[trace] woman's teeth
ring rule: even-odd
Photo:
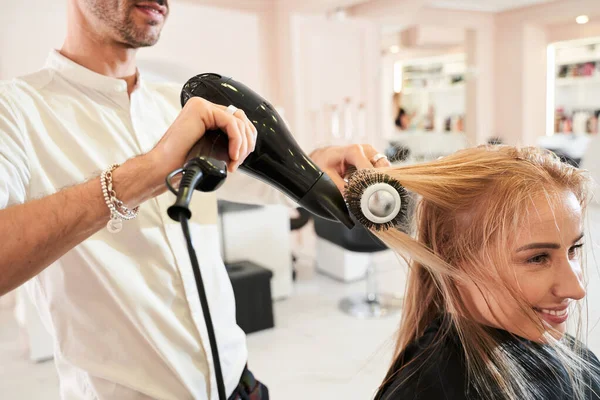
[[[537,309],[539,312],[551,315],[560,317],[566,315],[568,311],[568,309],[565,309],[560,311],[543,309]]]

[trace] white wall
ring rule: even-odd
[[[3,1],[0,16],[0,79],[6,79],[32,72],[42,67],[49,53],[52,48],[60,47],[66,32],[66,0],[54,0],[50,1],[38,0],[19,0],[17,1]]]
[[[259,13],[250,11],[241,11],[196,5],[192,3],[178,2],[172,1],[171,13],[158,44],[150,48],[140,50],[138,59],[141,67],[148,69],[182,83],[194,75],[206,72],[214,72],[230,76],[256,90],[260,93],[264,92],[266,77],[261,75],[262,51],[259,41]]]
[[[295,108],[297,135],[301,140],[302,147],[308,150],[320,145],[332,144],[332,138],[329,129],[327,108],[333,104],[342,105],[345,98],[350,98],[353,110],[351,114],[357,116],[356,108],[360,102],[366,106],[367,114],[367,136],[362,138],[354,136],[352,142],[358,141],[377,144],[380,134],[378,114],[379,106],[379,32],[372,23],[358,20],[350,20],[342,22],[330,21],[323,17],[298,15],[293,18],[292,45],[295,51],[293,59],[295,70],[294,92],[296,96]]]
[[[523,27],[523,38],[525,46],[523,57],[523,85],[522,89],[523,105],[523,116],[521,136],[521,144],[528,145],[536,145],[538,138],[546,135],[546,104],[547,82],[547,32],[544,26],[528,24]]]

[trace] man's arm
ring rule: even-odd
[[[71,249],[104,227],[111,216],[104,200],[99,178],[62,190],[55,194],[18,205],[24,201],[28,177],[26,153],[27,142],[23,138],[23,125],[8,103],[0,98],[0,296],[19,286],[36,275]],[[227,113],[223,107],[196,98],[189,101],[155,148],[147,154],[131,159],[113,171],[113,185],[118,198],[130,209],[166,191],[164,180],[169,172],[184,164],[188,151],[202,136],[207,129],[220,129],[227,133],[230,145],[231,171],[254,149],[254,132],[238,123],[240,118]],[[244,119],[245,124],[249,126],[250,122]]]
[[[99,177],[86,182],[63,190],[47,197],[0,210],[0,243],[2,243],[0,254],[0,295],[7,293],[33,277],[74,247],[98,231],[105,227],[111,216],[104,199]],[[156,195],[163,190],[164,180],[158,180],[150,174],[152,166],[149,156],[140,156],[125,163],[113,172],[113,185],[120,199],[130,207],[136,206]]]

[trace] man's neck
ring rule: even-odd
[[[129,96],[135,87],[137,77],[136,58],[136,50],[116,43],[106,42],[101,42],[93,39],[89,33],[75,36],[69,35],[65,41],[60,51],[62,55],[94,72],[107,76],[125,80],[127,83]]]

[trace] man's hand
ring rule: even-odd
[[[311,153],[310,157],[323,171],[329,175],[339,189],[343,192],[345,185],[344,177],[350,167],[354,166],[357,169],[379,168],[390,167],[391,163],[384,157],[379,157],[379,152],[370,145],[366,144],[360,145],[359,144],[344,146],[333,146],[321,148],[316,150]]]
[[[207,130],[220,129],[229,137],[229,160],[228,168],[230,172],[234,172],[246,158],[255,148],[257,132],[242,110],[238,110],[233,115],[228,112],[226,107],[217,105],[198,97],[192,97],[187,102],[174,122],[157,145],[149,154],[154,157],[163,179],[171,171],[181,167],[186,161],[187,154],[194,145],[204,134]]]

